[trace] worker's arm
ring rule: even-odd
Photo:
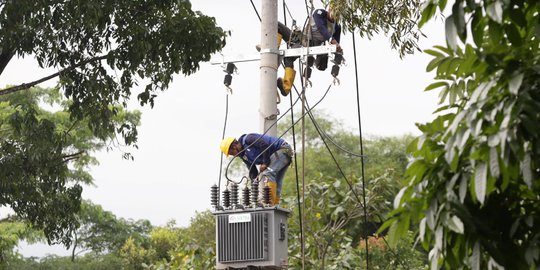
[[[323,9],[319,9],[314,12],[313,16],[316,26],[318,30],[325,39],[326,40],[331,40],[329,39],[333,37],[332,36],[328,31],[327,26],[326,28],[327,16],[327,12]]]
[[[340,25],[336,23],[335,26],[334,30],[334,34],[332,36],[333,39],[337,41],[338,44],[340,41],[341,30],[341,26]]]
[[[338,54],[339,53],[343,53],[343,51],[339,44],[341,31],[341,26],[337,24],[335,24],[335,31],[333,35],[330,43],[336,45]]]
[[[243,160],[245,164],[249,170],[249,176],[251,180],[252,180],[256,179],[259,173],[255,164],[252,164],[245,160]]]

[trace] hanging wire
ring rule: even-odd
[[[363,202],[366,206],[366,190],[364,168],[364,164],[363,141],[361,124],[361,120],[359,96],[359,91],[358,74],[356,54],[356,48],[354,31],[352,32],[353,44],[353,53],[355,68],[356,87],[357,101],[358,124],[359,130],[359,134],[361,157],[361,174],[362,182]],[[364,225],[366,258],[366,269],[369,269],[369,251],[368,242],[369,244],[368,238],[367,231],[365,226],[367,226],[367,209],[368,208],[364,207]]]
[[[227,125],[228,113],[228,98],[229,94],[227,92],[225,102],[225,116],[223,129],[222,136],[222,141],[225,137],[225,134]],[[218,190],[217,194],[220,194],[221,180],[222,176],[223,162],[223,153],[221,153],[220,157],[220,170],[218,183],[217,188],[218,186]],[[218,207],[220,204],[220,200],[218,200],[217,205]]]
[[[365,183],[364,166],[363,141],[361,127],[361,119],[360,115],[358,73],[357,68],[355,39],[354,32],[352,32],[353,38],[353,52],[355,60],[355,71],[357,95],[357,105],[359,124],[359,132],[361,152],[359,155],[346,150],[333,141],[318,125],[309,111],[312,120],[318,132],[341,172],[348,184],[351,191],[355,196],[358,202],[364,208],[364,223],[367,224],[367,210],[365,196]],[[344,175],[324,139],[325,136],[329,140],[338,148],[347,153],[361,158],[362,168],[362,176],[363,202],[362,204],[347,178]],[[307,46],[309,49],[310,41],[310,36],[311,28],[308,22],[312,15],[309,11],[307,0],[305,0],[306,11],[308,15],[304,24],[302,33],[306,33],[305,30],[309,26],[307,33]],[[389,245],[384,236],[381,237],[393,255],[397,258],[399,263],[405,268],[407,268],[399,258],[399,257]],[[306,76],[301,77],[302,83],[302,93],[298,93],[296,86],[292,85],[300,98],[305,92],[305,83],[307,80]],[[293,143],[296,151],[296,144],[294,132],[294,126],[300,119],[304,118],[306,113],[303,113],[299,120],[293,122],[291,126],[280,138],[290,129],[293,128]],[[369,269],[369,255],[368,240],[365,236],[366,254],[366,269]],[[298,170],[296,165],[297,191],[297,200],[299,205],[299,196],[298,192],[299,188],[298,183]],[[256,14],[261,22],[261,18],[252,0],[250,0]],[[292,104],[292,94],[291,96],[291,108],[289,109],[291,112],[291,117],[293,120],[292,109],[298,100],[298,99]],[[313,107],[308,110],[311,110],[322,101],[330,89],[330,85],[322,99]],[[228,181],[234,182],[227,177],[227,172],[232,160],[231,160],[227,166],[225,175]],[[303,235],[302,218],[300,218],[301,228],[301,239],[303,239]],[[304,268],[304,254],[302,254],[302,268]],[[310,0],[311,5],[312,12],[314,8],[312,0]],[[266,134],[273,125],[263,133]],[[297,164],[297,159],[295,154],[295,164]],[[304,243],[302,243],[302,252],[304,248]],[[302,66],[300,62],[299,64],[302,71]],[[301,210],[299,206],[299,211],[301,216]],[[285,21],[286,23],[286,17],[284,14]],[[284,5],[286,7],[285,2]]]
[[[253,2],[253,0],[250,0],[250,1],[257,16],[260,22],[261,21],[262,21],[260,16],[258,12],[256,7],[255,6]]]

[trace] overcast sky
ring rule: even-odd
[[[148,219],[155,225],[162,225],[174,218],[179,226],[186,226],[196,211],[203,211],[210,208],[210,186],[217,182],[220,174],[220,156],[219,145],[224,127],[226,91],[223,85],[224,73],[221,66],[203,63],[197,73],[189,77],[178,75],[169,89],[159,95],[154,108],[132,106],[142,111],[142,123],[139,129],[138,149],[124,149],[134,154],[135,161],[122,160],[120,151],[95,153],[101,165],[90,168],[97,186],[84,188],[83,197],[101,205],[119,217],[135,219]],[[419,134],[414,124],[431,120],[437,103],[436,93],[422,91],[432,80],[433,74],[425,73],[425,68],[431,57],[418,52],[401,60],[397,52],[390,49],[389,39],[383,36],[363,40],[356,33],[356,45],[359,81],[362,130],[365,135],[390,136],[408,134]],[[217,24],[225,30],[230,30],[231,34],[222,53],[226,55],[256,54],[255,46],[260,42],[260,23],[249,0],[230,0],[224,1],[192,0],[193,9],[216,18]],[[239,74],[233,74],[233,94],[229,96],[229,110],[226,135],[236,137],[244,133],[259,131],[259,62],[237,63]],[[318,107],[335,118],[344,122],[347,127],[354,131],[358,130],[358,125],[352,37],[351,33],[343,33],[341,42],[347,66],[342,66],[339,77],[341,84],[332,87],[327,97]],[[53,72],[49,70],[40,70],[31,57],[12,60],[0,78],[0,86],[30,82]],[[331,63],[326,71],[313,70],[313,87],[307,89],[308,102],[312,104],[319,100],[333,79],[330,73]],[[442,23],[429,23],[422,31],[428,36],[419,42],[422,50],[444,42],[444,29]],[[63,253],[60,247],[29,246],[21,245],[20,250],[25,256],[41,256],[47,253]],[[307,17],[304,1],[288,0],[289,10],[300,25]],[[290,105],[288,98],[277,107],[284,113]],[[282,0],[278,2],[278,19],[283,22]],[[255,7],[261,12],[261,0],[254,0]],[[320,1],[314,0],[316,9],[322,7]],[[296,80],[296,86],[300,88],[299,71]],[[55,82],[48,82],[41,86],[52,86]],[[284,73],[280,67],[278,77]],[[142,89],[135,89],[133,93],[138,93]],[[289,26],[292,20],[287,16]]]

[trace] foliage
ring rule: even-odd
[[[107,253],[118,252],[124,244],[128,238],[130,238],[141,241],[149,235],[153,227],[148,220],[137,220],[137,221],[121,219],[117,218],[112,212],[103,210],[102,206],[96,205],[89,201],[82,201],[81,210],[77,215],[80,226],[74,233],[75,242],[73,248],[73,256],[82,252],[91,252],[97,254],[103,254]],[[77,247],[80,251],[76,251]]]
[[[400,57],[414,52],[414,50],[419,50],[417,43],[421,34],[417,26],[419,18],[420,2],[419,0],[351,0],[329,0],[324,2],[330,2],[330,4],[337,15],[345,30],[353,32],[357,30],[361,37],[365,37],[370,38],[382,32],[386,35],[390,35],[390,43],[392,48],[399,50]]]
[[[11,260],[5,265],[0,265],[0,269],[5,270],[11,269],[24,270],[55,270],[59,269],[66,270],[116,270],[121,269],[121,261],[119,257],[114,254],[99,255],[93,254],[85,254],[84,256],[78,257],[75,261],[71,261],[70,257],[49,256],[42,258],[33,258],[35,257]]]
[[[8,219],[0,220],[0,266],[6,261],[19,255],[14,253],[14,248],[18,245],[21,240],[25,240],[29,243],[34,243],[39,241],[43,236],[37,231],[32,229],[23,223]]]
[[[425,52],[435,56],[426,69],[436,71],[436,82],[428,86],[426,90],[440,89],[441,97],[439,115],[431,122],[417,126],[424,133],[411,144],[410,150],[415,158],[406,171],[408,182],[395,199],[395,210],[392,217],[382,228],[390,226],[390,240],[394,241],[406,232],[410,224],[419,224],[418,239],[430,253],[431,268],[466,269],[504,268],[509,269],[536,269],[540,264],[540,201],[538,197],[540,190],[539,174],[540,164],[540,116],[537,111],[540,106],[540,40],[540,2],[533,0],[498,0],[470,1],[456,0],[452,6],[452,13],[445,20],[447,47],[438,46]],[[443,11],[448,1],[428,1],[422,15],[422,23],[428,21],[438,9]]]
[[[0,206],[10,206],[17,216],[27,221],[37,230],[42,230],[50,243],[61,242],[68,246],[71,241],[69,237],[78,225],[75,215],[79,210],[83,183],[91,183],[92,177],[85,171],[89,165],[97,163],[89,152],[101,149],[116,138],[114,131],[101,138],[92,133],[89,127],[90,119],[72,119],[66,111],[72,103],[61,97],[57,89],[32,88],[30,90],[0,97]],[[138,125],[140,114],[125,111],[120,107],[116,107],[117,115],[112,119],[114,127],[119,127],[126,122]],[[45,107],[52,109],[48,112]]]
[[[122,259],[122,263],[123,269],[134,269],[132,270],[144,269],[144,265],[148,264],[153,261],[154,261],[156,257],[155,250],[147,248],[140,243],[136,242],[131,236],[124,244],[120,250],[119,255]]]
[[[414,270],[427,269],[427,255],[418,250],[414,247],[414,237],[413,233],[409,231],[405,237],[399,241],[395,247],[391,249],[387,244],[385,238],[376,235],[368,237],[368,242],[370,261],[370,269],[379,269]],[[358,249],[361,258],[365,256],[365,242],[361,241],[358,247]]]
[[[175,233],[174,237],[168,237],[177,241],[168,243],[171,248],[167,251],[170,259],[157,261],[153,264],[148,266],[148,269],[212,269],[215,265],[215,218],[209,210],[202,212],[197,212],[195,216],[191,219],[190,225],[186,228],[179,229],[175,229],[170,226],[161,229],[161,235],[171,235]],[[157,247],[155,244],[153,248]]]
[[[0,75],[14,55],[21,57],[32,55],[38,62],[40,67],[57,69],[62,71],[44,80],[59,76],[61,89],[64,96],[73,102],[69,105],[69,112],[72,119],[89,119],[89,127],[95,135],[102,139],[117,131],[128,145],[135,143],[137,138],[136,125],[126,120],[117,129],[114,119],[118,113],[117,106],[126,108],[127,100],[132,96],[132,89],[141,82],[145,83],[144,91],[137,95],[141,104],[149,103],[153,106],[158,90],[166,90],[175,75],[180,72],[187,76],[198,70],[200,61],[208,61],[211,54],[220,50],[225,44],[225,34],[222,29],[216,26],[215,19],[191,10],[191,4],[189,0],[109,1],[67,1],[51,0],[47,1],[19,0],[0,2]],[[42,80],[1,90],[0,95],[6,94],[27,89]]]
[[[317,113],[313,115],[311,124],[305,125],[306,142],[305,157],[305,214],[303,220],[305,241],[306,269],[353,269],[365,267],[365,256],[355,248],[360,242],[364,243],[365,236],[373,234],[378,226],[385,218],[385,214],[391,210],[391,201],[399,189],[408,158],[405,152],[406,145],[412,140],[409,136],[397,138],[374,137],[364,140],[366,189],[367,223],[364,223],[362,178],[358,177],[361,173],[361,159],[352,155],[360,153],[360,142],[357,134],[344,130],[340,122],[326,115]],[[301,267],[301,245],[296,192],[296,180],[292,167],[285,177],[282,206],[293,210],[293,216],[289,221],[289,263],[293,270]],[[328,153],[329,148],[344,174],[339,173],[336,163]],[[296,159],[300,162],[303,151],[297,150]],[[377,262],[381,265],[388,265],[387,260]],[[422,258],[424,254],[416,254],[414,258]],[[291,143],[293,138],[286,138]]]

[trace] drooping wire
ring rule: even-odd
[[[322,98],[312,107],[305,113],[301,115],[300,119],[296,120],[296,122],[293,122],[290,127],[285,130],[278,138],[282,138],[289,130],[291,130],[294,125],[304,118],[306,114],[307,114],[322,102],[328,93],[332,85],[333,84],[330,84]],[[232,163],[234,159],[238,157],[248,148],[255,144],[262,136],[256,140],[252,143],[240,151],[237,155],[232,158],[227,167],[225,171],[225,176],[229,182],[238,183],[228,178],[227,172],[229,167]],[[285,114],[289,112],[292,109],[290,108],[271,125],[264,131],[262,135],[266,135],[271,128],[275,125],[276,125],[278,120],[279,120],[286,115]],[[267,151],[271,146],[272,148],[272,144],[270,144],[267,148],[263,149],[259,155],[254,158],[254,160],[256,160]],[[254,165],[255,167],[255,162],[253,162],[250,167],[249,169],[250,171]],[[299,98],[294,102],[298,102]]]
[[[260,16],[258,12],[256,7],[255,6],[253,2],[253,0],[250,0],[251,3],[257,16],[260,22],[261,21],[262,21]]]
[[[361,201],[359,196],[354,189],[352,184],[350,180],[348,179],[336,158],[330,148],[324,137],[319,129],[317,125],[315,125],[316,130],[321,138],[326,147],[338,170],[347,183],[351,191],[360,205],[361,207],[365,208],[365,204]],[[306,100],[306,106],[308,109],[308,113],[307,113],[311,120],[313,121],[314,117],[312,113],[311,114],[312,106],[311,109],[309,105]]]
[[[345,178],[357,200],[362,206],[364,209],[364,223],[367,224],[367,211],[365,197],[365,184],[364,165],[363,142],[361,129],[360,106],[359,107],[358,77],[356,55],[356,50],[354,32],[353,33],[353,47],[355,62],[355,70],[357,94],[358,116],[359,122],[361,155],[359,155],[345,150],[337,144],[325,133],[326,137],[337,147],[343,151],[352,155],[361,157],[362,167],[362,179],[363,183],[362,187],[363,191],[363,205],[359,200],[357,195],[352,188],[347,178]],[[312,12],[309,12],[309,8],[307,0],[305,0],[306,11],[308,15],[302,31],[304,34],[308,21],[311,17]],[[366,266],[369,270],[369,257],[368,240],[365,236],[366,246]],[[382,236],[383,240],[390,249],[391,252],[399,259],[397,255],[389,245],[384,236]],[[309,27],[307,33],[308,38],[307,42],[307,46],[309,49],[311,27]],[[261,18],[252,0],[250,0],[255,12],[261,22]],[[322,131],[312,116],[311,114],[310,116],[315,125],[318,132]],[[305,90],[304,80],[308,81],[302,77],[303,94]],[[311,0],[311,9],[313,12],[313,1]],[[305,115],[304,113],[300,119],[304,119]],[[401,265],[405,267],[402,262],[398,260]],[[226,170],[227,171],[232,161],[232,159]],[[326,143],[323,138],[323,141],[327,147],[329,149]],[[294,128],[295,122],[293,122],[292,128]],[[290,106],[292,111],[294,105]],[[294,85],[293,86],[298,93],[298,91]],[[338,166],[337,160],[334,160]],[[299,188],[297,182],[297,191]],[[294,135],[292,140],[295,140]],[[298,179],[298,172],[296,172],[297,176]],[[300,233],[303,233],[302,228]],[[321,99],[317,104],[323,100]],[[295,157],[295,164],[296,162],[296,155]],[[320,134],[321,138],[324,137]],[[291,103],[292,101],[292,95],[291,97]],[[340,172],[344,175],[342,171]]]
[[[225,116],[223,129],[222,136],[222,141],[225,137],[225,134],[227,125],[228,113],[228,98],[229,94],[227,92],[225,102]],[[218,186],[217,194],[220,194],[221,181],[223,165],[223,153],[221,153],[220,157],[220,170],[217,188]],[[220,200],[218,200],[217,205],[218,207],[220,204]]]
[[[303,226],[303,215],[300,198],[299,180],[298,169],[298,162],[297,155],[294,155],[295,173],[297,202],[299,226],[300,228],[301,256],[302,270],[305,269],[305,243]],[[287,17],[285,11],[286,10],[289,12],[289,16],[292,18],[294,27],[295,21],[289,10],[285,0],[283,0],[283,11],[284,23],[287,27]],[[293,111],[294,106],[292,94],[291,92],[289,96],[290,98],[290,105],[291,119],[291,123],[294,123],[294,109]],[[296,137],[294,125],[292,125],[293,152],[294,150],[295,154],[297,149],[296,144]],[[291,32],[289,39],[287,43],[287,47],[289,49],[293,33]]]
[[[357,106],[358,122],[359,134],[361,158],[361,172],[362,184],[363,200],[364,206],[366,203],[366,198],[365,171],[363,149],[363,141],[361,124],[361,120],[360,107],[358,74],[356,54],[356,48],[354,31],[352,31],[354,63],[355,65],[356,90],[357,98]],[[364,207],[364,232],[366,256],[366,269],[369,269],[369,256],[368,237],[366,228],[367,224],[367,209],[368,208]]]

